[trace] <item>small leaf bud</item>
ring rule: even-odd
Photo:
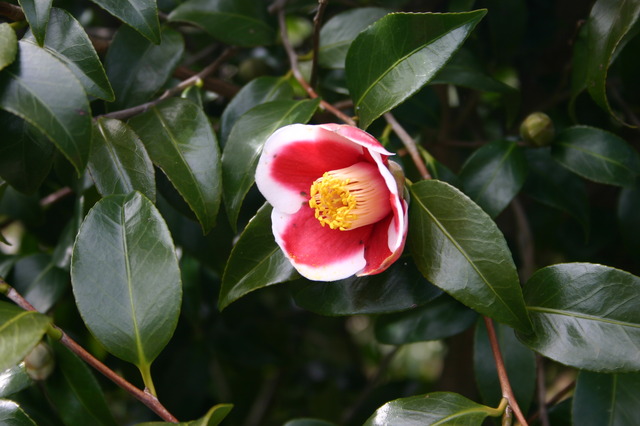
[[[536,112],[527,116],[520,126],[520,134],[524,141],[531,145],[538,147],[548,146],[551,143],[555,136],[555,131],[553,123],[549,116],[541,112]]]
[[[48,344],[41,342],[34,347],[24,360],[27,374],[34,380],[46,380],[53,371],[55,363],[52,351]]]

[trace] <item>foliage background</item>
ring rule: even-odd
[[[438,391],[453,392],[495,408],[501,399],[491,348],[478,312],[496,319],[504,359],[519,404],[529,419],[548,417],[550,424],[637,424],[640,389],[639,321],[640,254],[638,129],[640,39],[636,36],[639,1],[468,0],[464,1],[329,1],[314,25],[319,2],[308,0],[269,3],[260,1],[53,1],[25,0],[0,4],[0,272],[7,297],[0,306],[0,388],[0,418],[19,424],[132,424],[159,419],[145,406],[67,351],[48,327],[53,322],[114,371],[141,389],[153,382],[161,403],[180,421],[200,419],[213,407],[203,424],[235,425],[324,424],[292,419],[315,418],[338,424],[362,424],[387,401]],[[384,275],[329,284],[305,282],[294,274],[273,243],[265,201],[252,185],[253,168],[263,140],[278,127],[293,122],[341,122],[300,86],[299,79],[309,80],[323,101],[354,117],[394,152],[413,183],[410,236],[405,255]],[[488,254],[499,260],[513,257],[522,284],[538,270],[552,264],[585,263],[584,271],[546,269],[524,287],[527,306],[536,298],[554,301],[585,298],[596,312],[580,327],[526,334],[526,326],[483,304],[473,289],[457,293],[434,277],[433,263],[443,260],[428,249],[431,240],[418,207],[440,191],[454,200],[439,213],[442,220],[478,218],[476,226],[461,230],[461,240],[476,235],[481,249],[504,238],[506,246]],[[396,37],[409,27],[408,18],[436,34],[410,39],[421,53],[435,46],[444,54],[424,79],[400,57],[403,48]],[[531,112],[546,112],[555,127],[554,140],[522,140],[519,126]],[[142,328],[129,331],[131,312],[115,310],[105,293],[123,294],[139,291],[136,308],[149,315]],[[369,86],[379,59],[391,60],[397,96],[379,95]],[[45,354],[42,381],[28,377],[23,358],[47,331],[49,350]],[[418,147],[432,177],[452,185],[420,181],[424,176],[400,133],[383,114],[389,111]],[[15,311],[6,281],[46,316]],[[278,13],[286,15],[287,38],[299,56],[293,67],[279,32]],[[405,15],[378,22],[388,12],[463,12],[483,9],[487,14]],[[314,28],[321,30],[318,68],[312,73]],[[361,37],[346,51],[359,32],[375,21],[375,42]],[[514,277],[506,305],[517,306],[521,288]],[[124,253],[117,242],[120,230],[136,243]],[[135,265],[132,281],[117,274],[124,261]],[[564,354],[544,349],[539,339],[563,345]],[[613,359],[589,355],[595,347],[610,348]],[[411,401],[399,402],[398,424],[408,415]],[[462,31],[456,43],[438,38],[455,30]],[[608,322],[622,323],[621,329],[598,332]],[[423,275],[465,304],[461,304],[427,282]],[[574,293],[561,293],[575,279]],[[497,266],[486,269],[500,281]],[[358,96],[371,88],[372,100]],[[510,327],[520,326],[519,341]],[[201,71],[202,80],[188,80]],[[481,424],[485,414],[469,424]]]

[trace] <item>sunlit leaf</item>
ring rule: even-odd
[[[515,265],[503,235],[488,215],[457,189],[443,182],[431,180],[419,182],[411,186],[410,225],[409,247],[417,266],[428,280],[476,311],[525,332],[530,331],[531,325],[526,312]]]
[[[0,70],[1,70],[13,62],[16,56],[18,48],[17,38],[15,32],[8,23],[4,22],[0,24]]]
[[[4,424],[10,426],[38,426],[20,407],[16,402],[4,399],[0,399],[0,424]]]
[[[455,14],[415,13],[408,14],[400,13],[390,14],[380,19],[358,35],[349,48],[345,66],[348,88],[355,105],[356,112],[360,119],[360,126],[365,129],[377,118],[402,102],[430,81],[461,45],[476,25],[486,13],[486,9],[471,12]]]
[[[156,0],[91,0],[114,16],[130,26],[152,42],[156,44],[160,43],[161,35],[161,31],[159,26],[157,4]]]
[[[26,371],[24,362],[1,372],[0,373],[0,398],[6,397],[18,392],[32,385],[33,383]]]
[[[607,374],[581,371],[577,380],[573,401],[573,417],[575,425],[596,426],[631,425],[640,424],[640,413],[638,409],[640,402],[640,374],[636,373],[618,374]]]
[[[538,270],[523,288],[528,311],[534,326],[534,334],[519,333],[519,339],[529,347],[547,357],[567,365],[582,369],[603,372],[617,372],[640,371],[640,360],[637,343],[640,339],[640,311],[637,304],[640,299],[640,278],[626,272],[602,265],[583,263],[570,263],[551,266]]]
[[[0,301],[0,372],[16,365],[23,360],[30,351],[41,339],[47,328],[50,324],[51,319],[40,313],[33,311],[26,311],[16,306],[11,303]]]
[[[23,11],[31,29],[37,40],[38,45],[42,46],[44,42],[47,27],[50,17],[50,11],[52,4],[52,0],[19,0],[19,3]]]

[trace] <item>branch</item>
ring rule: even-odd
[[[546,406],[552,406],[560,401],[574,388],[576,384],[575,379],[562,389],[550,400],[546,404]],[[529,422],[532,423],[539,417],[540,414],[539,410],[532,415],[528,419]]]
[[[496,365],[500,384],[502,391],[502,396],[506,398],[517,419],[521,424],[523,426],[528,426],[528,423],[518,405],[514,394],[510,384],[502,356],[500,350],[495,330],[491,319],[485,316],[483,317],[487,330]]]
[[[165,421],[177,423],[178,421],[159,401],[155,396],[145,391],[141,390],[116,373],[100,361],[94,357],[66,334],[63,330],[53,324],[54,329],[60,332],[61,336],[60,341],[63,344],[83,360],[101,373],[120,387],[140,401]],[[23,309],[30,311],[38,311],[13,288],[0,277],[0,288],[5,292],[7,297]]]
[[[8,18],[14,21],[25,21],[25,15],[20,7],[0,0],[0,15]]]
[[[156,105],[168,97],[174,96],[181,92],[185,89],[196,84],[200,81],[216,71],[222,63],[237,52],[237,48],[231,47],[225,50],[216,60],[199,72],[183,81],[177,85],[167,90],[158,98],[154,100],[134,107],[97,116],[94,118],[103,117],[121,119],[125,119],[138,114],[146,112],[150,108]]]
[[[312,64],[310,82],[311,87],[316,87],[317,81],[317,70],[319,50],[320,34],[320,28],[324,12],[328,3],[328,0],[318,0],[318,8],[313,20],[314,25],[313,36],[313,49]]]
[[[414,140],[398,122],[391,113],[387,112],[384,117],[404,144],[407,150],[418,170],[418,171],[423,179],[430,179],[432,178],[426,167],[426,166],[419,153]]]
[[[550,426],[546,404],[545,402],[546,396],[544,360],[539,354],[535,355],[536,364],[537,394],[539,406],[538,412],[541,422],[542,426]]]
[[[270,10],[277,8],[278,18],[281,36],[283,44],[288,56],[292,72],[298,82],[312,99],[320,97],[304,78],[299,68],[297,56],[288,38],[286,27],[284,8],[284,1],[277,0],[270,8]],[[323,100],[320,100],[320,105],[325,109],[344,122],[355,127],[356,124],[354,120],[330,104]]]

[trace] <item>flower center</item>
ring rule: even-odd
[[[311,184],[309,206],[315,209],[315,216],[324,228],[326,224],[332,229],[338,229],[343,231],[353,229],[374,223],[385,217],[391,210],[389,191],[384,180],[376,166],[370,163],[360,162],[346,168],[326,172]]]

